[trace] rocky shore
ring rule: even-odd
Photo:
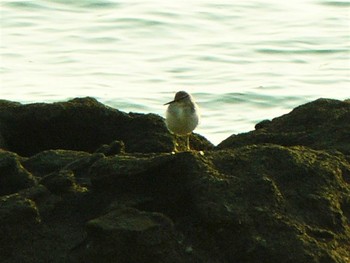
[[[39,103],[25,105],[9,101],[0,100],[0,262],[43,263],[49,262],[56,263],[187,263],[266,263],[270,262],[293,263],[348,263],[350,259],[350,101],[321,99],[302,105],[285,115],[258,123],[254,131],[231,136],[216,146],[196,133],[190,139],[194,151],[171,154],[175,142],[167,130],[161,117],[151,114],[124,113],[104,105],[92,98],[78,98],[69,101],[50,104]]]

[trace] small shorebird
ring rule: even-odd
[[[166,111],[166,123],[167,127],[173,134],[181,136],[186,136],[186,150],[188,151],[190,150],[189,141],[189,137],[192,132],[197,126],[200,118],[198,105],[194,101],[192,96],[188,93],[184,91],[180,91],[175,94],[174,100],[163,105],[169,105]],[[175,151],[177,150],[175,145]]]

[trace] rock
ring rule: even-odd
[[[21,165],[19,156],[13,153],[4,151],[0,149],[0,195],[6,195],[14,193],[19,191],[19,190],[27,188],[36,185],[36,179]]]
[[[161,118],[154,115],[127,114],[103,105],[92,98],[78,98],[67,102],[62,102],[50,104],[39,103],[24,105],[20,105],[3,101],[0,106],[0,120],[3,124],[1,129],[1,133],[9,150],[11,150],[23,156],[30,156],[34,154],[45,150],[56,149],[82,150],[84,151],[93,152],[102,144],[111,142],[116,139],[124,140],[127,150],[132,151],[168,151],[167,146],[170,151],[171,139]],[[153,141],[158,143],[151,145]],[[140,131],[139,127],[144,127]]]
[[[62,203],[63,199],[62,197],[51,193],[44,185],[38,184],[36,186],[22,190],[18,193],[22,198],[28,199],[34,202],[41,217],[44,221],[48,218],[47,217],[51,215],[56,207],[61,203]]]
[[[14,194],[12,195],[8,195],[0,197],[0,223],[1,227],[11,226],[9,225],[15,226],[18,224],[25,225],[29,225],[35,223],[40,223],[40,217],[37,208],[34,202],[29,199],[21,197],[19,194]]]
[[[345,154],[350,155],[350,104],[349,100],[345,101],[326,99],[320,99],[295,108],[292,112],[274,119],[270,122],[266,121],[256,125],[256,130],[250,132],[237,135],[233,135],[222,142],[218,145],[217,149],[235,148],[246,145],[253,144],[259,144],[270,143],[288,146],[302,145],[317,149],[337,150]]]
[[[92,220],[87,223],[88,240],[87,251],[88,256],[84,259],[90,262],[98,262],[104,263],[117,261],[121,263],[162,262],[189,262],[179,248],[174,232],[172,221],[164,215],[157,213],[143,212],[130,208],[123,209],[112,211],[98,218]]]
[[[116,156],[101,159],[91,167],[92,186],[95,191],[111,192],[116,196],[142,210],[155,211],[171,217],[179,229],[186,229],[186,239],[193,251],[193,261],[205,258],[219,262],[332,262],[345,262],[342,257],[349,257],[349,253],[345,252],[350,240],[349,223],[349,202],[350,190],[348,184],[350,172],[350,165],[344,157],[339,156],[335,157],[325,152],[317,151],[302,147],[289,148],[275,145],[241,147],[234,150],[207,152],[205,156],[192,153],[168,154],[155,156],[145,155],[141,158]],[[335,242],[338,247],[334,249]]]
[[[348,181],[350,166],[345,158],[334,157],[324,152],[316,151],[302,147],[285,147],[273,145],[260,146],[252,145],[233,150],[213,152],[209,157],[218,171],[227,177],[226,183],[213,183],[202,190],[203,194],[197,194],[200,199],[196,202],[197,210],[206,229],[205,234],[200,240],[205,240],[207,248],[217,252],[216,258],[223,262],[342,262],[346,262],[350,255],[346,250],[350,243],[348,200],[350,193]]]
[[[68,164],[64,167],[61,169],[66,170],[71,170],[74,174],[75,179],[78,184],[82,186],[90,186],[90,180],[89,175],[88,177],[90,167],[97,161],[102,158],[105,157],[104,154],[100,153],[95,153],[86,157],[78,158],[74,161]]]
[[[77,186],[73,171],[68,170],[62,170],[58,172],[55,172],[46,176],[41,179],[40,183],[47,187],[52,193],[57,194],[61,194],[78,191],[83,191],[85,190],[78,185]]]
[[[211,150],[215,148],[215,146],[211,143],[204,137],[196,133],[192,133],[189,138],[190,142],[190,148],[194,150]],[[177,136],[173,135],[173,138],[176,139],[176,142],[174,140],[174,144],[176,143],[177,145],[177,150],[181,152],[182,151],[186,151],[186,144],[187,144],[186,140],[186,136]]]
[[[22,163],[25,168],[36,176],[41,177],[56,171],[58,171],[66,166],[71,163],[85,158],[89,158],[91,154],[84,152],[78,151],[62,150],[48,150],[39,153],[29,158],[22,162]]]
[[[265,128],[271,124],[271,120],[264,120],[260,122],[255,125],[255,129],[257,130]]]
[[[11,259],[14,253],[16,253],[17,248],[17,241],[18,239],[26,237],[27,233],[34,229],[35,226],[40,223],[40,218],[37,207],[34,202],[29,199],[23,198],[18,194],[9,195],[0,197],[0,259],[3,263],[6,260]]]
[[[65,195],[64,199],[53,195],[43,186],[38,185],[36,187],[25,189],[18,194],[0,197],[0,262],[8,263],[17,262],[31,263],[38,262],[71,262],[66,260],[70,249],[84,237],[84,225],[79,216],[81,209],[76,202],[76,196],[69,195]],[[82,202],[79,206],[85,206]]]
[[[63,149],[68,150],[94,152],[103,144],[108,144],[115,140],[124,141],[126,152],[170,152],[173,148],[173,139],[166,127],[162,117],[152,114],[139,114],[133,113],[127,114],[106,106],[91,98],[78,98],[65,102],[60,102],[51,104],[37,103],[24,105],[7,101],[0,101],[0,132],[2,140],[2,144],[5,149],[15,152],[22,156],[31,156],[45,150]],[[210,144],[207,140],[203,146]]]
[[[102,153],[107,156],[121,154],[121,153],[125,153],[125,146],[123,142],[121,141],[115,141],[108,145],[105,144],[100,147],[100,148],[95,151],[98,153]]]
[[[96,192],[109,192],[115,195],[122,196],[126,200],[130,200],[130,195],[133,203],[143,209],[160,212],[172,217],[188,214],[192,208],[192,201],[193,187],[192,182],[199,177],[208,176],[208,168],[203,161],[202,155],[198,153],[183,152],[176,154],[163,154],[155,155],[147,154],[136,156],[125,155],[102,158],[91,166],[90,172],[91,184],[91,189]]]
[[[36,176],[38,177],[42,177],[50,175],[47,179],[59,174],[61,170],[73,172],[74,176],[74,182],[76,182],[82,186],[86,186],[90,185],[90,180],[88,177],[88,171],[91,165],[96,161],[105,156],[100,153],[91,154],[84,152],[79,151],[63,150],[49,150],[37,154],[27,159],[22,161],[23,166]],[[58,176],[56,179],[60,177]]]
[[[269,262],[347,263],[350,258],[350,159],[347,150],[347,111],[344,103],[330,100],[320,100],[296,109],[290,114],[257,125],[257,130],[247,135],[237,135],[236,145],[199,152],[195,151],[176,153],[143,153],[129,152],[137,141],[125,141],[125,152],[118,150],[122,137],[101,144],[109,144],[100,148],[103,153],[60,150],[44,151],[28,159],[9,152],[2,153],[16,171],[37,176],[38,183],[13,190],[19,193],[0,197],[0,262],[51,262],[55,263],[108,262],[193,262],[197,263],[246,262],[252,263]],[[5,108],[23,106],[7,103]],[[156,141],[151,141],[151,147],[159,147]],[[265,143],[265,138],[270,138],[270,143]]]

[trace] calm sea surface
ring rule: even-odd
[[[343,99],[350,98],[350,1],[304,0],[284,1],[276,0],[234,1],[206,0],[188,1],[78,0],[53,0],[19,1],[1,0],[1,31],[0,98],[26,103],[60,101],[75,97],[91,96],[106,104],[127,112],[154,113],[164,116],[165,107],[163,103],[171,101],[176,91],[185,90],[192,93],[201,108],[202,116],[201,124],[196,131],[216,144],[234,133],[251,131],[257,122],[285,114],[295,107],[320,97]]]

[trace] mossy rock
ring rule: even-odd
[[[125,143],[125,152],[118,152],[92,153],[58,150],[46,151],[26,159],[14,153],[3,153],[5,166],[10,168],[6,175],[19,173],[41,177],[41,183],[12,189],[19,193],[0,197],[0,261],[5,263],[20,262],[70,262],[74,263],[89,262],[187,262],[204,263],[238,262],[261,263],[270,262],[293,263],[347,263],[350,256],[350,160],[348,152],[347,106],[342,102],[330,100],[320,100],[297,108],[289,114],[257,126],[257,130],[246,137],[238,135],[229,146],[216,151],[169,153],[129,153],[147,144],[146,152],[160,145],[155,141],[149,142],[148,138],[130,137]],[[130,114],[131,119],[141,118],[127,126],[133,130],[148,123],[142,115]],[[77,104],[84,104],[81,110],[97,106],[93,99],[72,102],[78,110]],[[50,119],[63,108],[72,104],[55,104],[46,117]],[[5,103],[4,109],[21,107],[21,104]],[[88,191],[79,191],[81,181]],[[99,144],[109,144],[121,137]],[[9,129],[8,122],[0,129]]]
[[[124,142],[120,141],[114,141],[108,145],[106,144],[103,145],[95,151],[98,153],[101,153],[107,156],[121,154],[121,153],[125,153],[125,146]]]
[[[274,145],[251,145],[233,150],[221,151],[210,153],[208,157],[219,172],[227,178],[226,183],[219,182],[211,184],[211,192],[204,188],[200,191],[207,191],[207,194],[200,194],[201,200],[196,203],[198,212],[203,223],[203,235],[201,240],[206,240],[208,249],[213,246],[218,252],[217,257],[223,261],[256,262],[345,262],[350,255],[346,248],[350,246],[350,236],[348,202],[350,191],[349,185],[346,179],[349,174],[350,166],[346,159],[340,156],[333,156],[326,152],[312,150],[305,147],[285,147]]]
[[[179,248],[178,242],[177,244],[172,221],[164,215],[158,213],[144,212],[131,208],[126,208],[118,210],[112,211],[98,218],[92,220],[87,223],[88,241],[88,246],[87,261],[92,262],[111,263],[117,261],[121,263],[160,262],[167,262],[171,263],[182,262],[187,262],[185,255]]]
[[[159,116],[152,114],[128,114],[106,106],[92,98],[77,98],[66,102],[59,102],[50,104],[42,103],[36,103],[24,105],[5,101],[0,101],[0,121],[2,124],[0,128],[0,134],[2,135],[4,147],[23,156],[31,156],[44,150],[61,149],[80,151],[94,152],[103,144],[108,144],[115,140],[120,140],[124,142],[126,151],[131,152],[166,152],[172,150],[172,138],[165,125],[163,119]]]
[[[94,192],[124,197],[128,200],[134,198],[136,203],[148,210],[156,211],[177,217],[183,214],[188,214],[192,207],[193,183],[203,177],[212,175],[207,171],[209,168],[203,161],[203,157],[200,153],[192,152],[184,152],[176,154],[162,154],[125,155],[102,158],[93,164],[90,169],[89,173],[91,180],[91,188]]]
[[[84,191],[84,188],[80,187],[76,182],[76,180],[73,172],[69,170],[60,170],[59,172],[55,172],[44,177],[40,180],[40,183],[47,187],[52,193],[57,194],[73,193],[77,191]]]
[[[271,121],[266,120],[256,125],[256,130],[246,133],[231,136],[219,144],[217,148],[220,149],[234,148],[251,144],[260,144],[271,143],[286,146],[295,146],[300,145],[319,150],[336,150],[350,156],[350,105],[349,100],[343,101],[328,99],[318,99],[295,108],[288,114],[275,118]]]
[[[37,226],[41,221],[39,213],[35,203],[31,200],[23,197],[18,194],[13,194],[0,197],[0,260],[3,262],[10,262],[14,252],[15,254],[18,247],[17,246],[17,241],[22,238],[25,238],[27,234],[37,227]]]
[[[69,164],[81,159],[90,157],[90,154],[85,152],[80,151],[62,150],[48,150],[39,153],[29,158],[22,162],[23,166],[32,173],[36,176],[41,177],[43,176],[59,170],[63,168]]]
[[[0,149],[0,195],[6,195],[18,192],[18,191],[36,185],[36,178],[21,165],[20,158],[17,154],[5,151]]]
[[[4,227],[10,225],[15,226],[16,224],[20,224],[29,225],[33,223],[37,223],[40,222],[40,217],[36,205],[32,200],[22,197],[18,194],[14,194],[12,195],[8,195],[0,197],[0,225]]]

